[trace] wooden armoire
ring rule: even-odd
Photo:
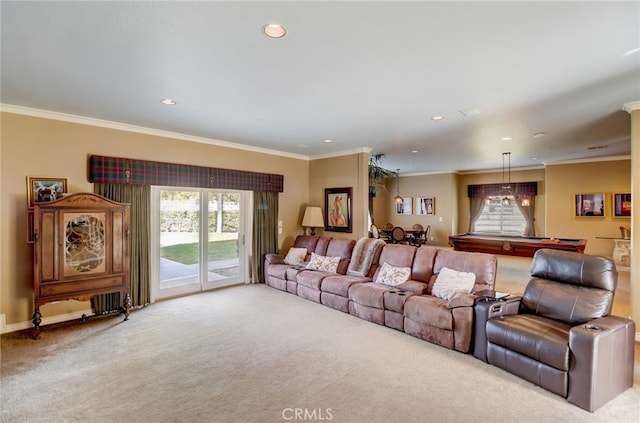
[[[34,326],[33,339],[39,339],[42,316],[39,307],[50,302],[73,299],[86,302],[96,295],[120,292],[125,319],[127,321],[131,303],[129,293],[129,259],[130,244],[129,229],[130,205],[113,201],[94,193],[78,193],[69,195],[55,201],[34,204],[34,305],[33,322]]]

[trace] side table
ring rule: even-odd
[[[486,322],[490,319],[502,315],[517,314],[521,298],[520,296],[510,296],[499,300],[491,299],[481,299],[477,301],[474,307],[474,329],[473,352],[474,357],[485,362],[487,361],[486,354],[487,345],[486,336]]]

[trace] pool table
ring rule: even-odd
[[[449,244],[456,250],[462,251],[479,252],[527,257],[532,257],[538,249],[547,248],[578,252],[584,253],[587,241],[583,239],[551,238],[514,236],[488,235],[473,233],[464,233],[449,236]]]

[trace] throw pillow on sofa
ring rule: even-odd
[[[437,277],[432,289],[432,295],[448,301],[460,294],[470,293],[475,283],[475,274],[471,272],[462,272],[443,267]]]
[[[340,260],[339,256],[335,257],[331,257],[319,255],[315,253],[312,253],[310,261],[307,266],[308,269],[319,270],[334,273],[336,273]]]
[[[285,264],[293,265],[297,265],[303,262],[306,256],[307,252],[307,248],[297,248],[293,247],[289,249],[289,250],[284,260]]]
[[[409,278],[412,270],[408,267],[396,267],[384,262],[376,278],[376,283],[380,283],[392,286],[396,286],[406,282]]]

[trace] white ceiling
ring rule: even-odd
[[[640,2],[391,2],[1,2],[1,101],[5,110],[15,106],[65,113],[228,142],[310,158],[367,148],[373,153],[386,153],[383,167],[400,170],[400,174],[494,169],[502,167],[502,153],[510,150],[512,167],[630,155],[630,115],[622,110],[623,104],[640,100]],[[289,33],[282,39],[269,39],[260,32],[263,24],[283,23]],[[159,100],[168,96],[179,103],[166,107]],[[477,109],[482,113],[465,117],[460,111]],[[430,120],[433,115],[444,115],[443,121]],[[547,132],[546,137],[534,138],[536,132]]]

